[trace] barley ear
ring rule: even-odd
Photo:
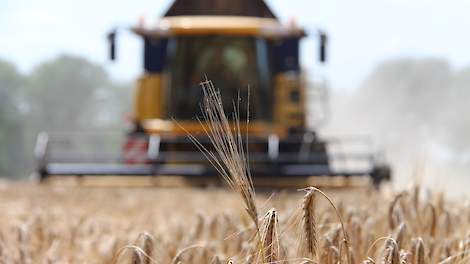
[[[398,224],[397,222],[396,224],[395,209],[397,204],[399,200],[403,197],[403,193],[399,193],[399,194],[395,196],[392,202],[390,203],[388,211],[388,215],[389,227],[391,230],[394,230]]]
[[[315,199],[316,201],[315,193],[315,189],[306,189],[306,193],[303,198],[302,205],[302,212],[301,225],[300,240],[298,252],[300,257],[307,257],[312,259],[316,259],[318,244],[317,235],[317,231],[315,215],[316,208]]]
[[[431,214],[429,226],[429,235],[434,238],[436,236],[437,228],[437,215],[435,206],[431,203],[427,203],[426,207],[424,208],[429,208]]]
[[[384,251],[384,259],[383,263],[395,264],[399,264],[400,257],[399,254],[399,250],[397,242],[392,238],[391,238],[387,240],[386,245]]]
[[[222,262],[219,257],[220,256],[215,255],[211,261],[210,264],[222,264]]]
[[[403,248],[404,246],[406,231],[406,224],[402,222],[396,229],[394,232],[393,238],[396,242],[399,249]]]
[[[413,241],[412,253],[413,257],[413,264],[425,264],[424,243],[422,239],[423,238],[418,238]]]
[[[348,235],[344,226],[344,222],[341,215],[338,210],[337,208],[329,196],[319,189],[315,187],[308,187],[303,190],[314,190],[323,196],[333,208],[335,213],[338,218],[340,223],[343,236],[343,241],[346,248],[346,252],[348,253],[350,249],[350,241],[348,237]],[[350,264],[352,263],[352,261],[349,254],[347,254],[347,263]],[[341,256],[341,252],[339,252],[340,254]]]
[[[410,253],[408,251],[402,250],[400,252],[400,262],[398,263],[403,264],[408,264],[410,263],[409,259]]]
[[[280,251],[280,246],[278,232],[278,220],[277,211],[273,208],[267,212],[264,218],[263,224],[261,228],[262,253],[264,260],[262,263],[275,263],[279,261]]]
[[[142,264],[149,264],[151,263],[151,259],[153,255],[154,247],[154,239],[149,233],[145,232],[140,234],[138,238],[138,242],[137,246],[139,246],[143,251],[144,255]]]
[[[143,257],[139,249],[133,248],[132,253],[131,260],[131,264],[144,264]]]

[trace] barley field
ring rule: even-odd
[[[338,212],[317,189],[265,192],[257,193],[258,227],[247,212],[242,198],[224,188],[193,189],[189,188],[104,188],[4,183],[0,190],[0,263],[230,263],[446,263],[470,263],[470,205],[462,201],[448,201],[443,193],[434,193],[427,189],[416,186],[400,192],[382,191],[367,188],[358,190],[326,191]]]

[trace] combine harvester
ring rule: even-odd
[[[211,143],[204,131],[205,125],[196,120],[203,97],[200,81],[207,75],[221,92],[227,114],[233,111],[233,100],[240,96],[246,99],[248,87],[250,91],[249,121],[247,132],[250,166],[256,186],[305,186],[319,179],[326,180],[320,185],[352,185],[354,179],[364,179],[377,185],[384,180],[390,180],[390,169],[370,150],[349,153],[347,145],[364,145],[353,140],[322,139],[308,123],[310,105],[317,104],[310,95],[318,90],[307,85],[299,63],[299,43],[306,35],[305,30],[292,23],[288,25],[281,24],[263,0],[176,0],[158,23],[148,27],[142,24],[130,29],[143,40],[143,61],[144,71],[135,88],[133,127],[128,133],[124,143],[114,147],[115,155],[103,152],[110,145],[103,140],[77,140],[87,135],[69,136],[43,133],[39,135],[36,148],[38,164],[37,173],[42,181],[52,176],[100,176],[104,175],[123,176],[150,176],[154,183],[163,178],[183,179],[193,184],[209,184],[218,181],[217,173],[187,136],[187,132],[197,137],[200,142],[210,148]],[[319,61],[325,63],[327,35],[320,31],[315,33],[319,40]],[[109,34],[111,60],[116,58],[116,29]],[[247,116],[247,100],[240,102],[240,117]],[[82,151],[90,145],[95,151]]]

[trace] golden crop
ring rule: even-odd
[[[85,187],[35,186],[27,184],[4,184],[0,193],[1,208],[0,223],[0,263],[227,263],[230,259],[234,263],[339,263],[433,263],[470,263],[470,207],[463,202],[448,202],[442,193],[435,194],[418,187],[396,194],[371,190],[333,192],[329,193],[343,221],[347,239],[347,246],[338,216],[326,200],[315,191],[283,191],[272,196],[267,193],[258,194],[257,204],[260,212],[260,238],[256,239],[256,231],[250,217],[244,210],[241,199],[224,189],[96,188]]]

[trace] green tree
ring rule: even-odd
[[[19,74],[14,65],[0,60],[0,176],[15,176],[26,177],[34,168],[33,152],[37,135],[42,131],[56,132],[73,131],[87,131],[94,130],[104,131],[115,130],[122,131],[123,113],[130,110],[130,84],[112,83],[104,68],[83,58],[66,55],[43,63],[36,67],[29,75],[23,76]]]
[[[0,176],[16,176],[24,166],[25,154],[25,148],[23,138],[23,121],[20,112],[20,92],[23,82],[22,76],[18,72],[14,65],[4,61],[0,60]]]
[[[87,125],[84,121],[83,115],[91,105],[93,103],[95,92],[110,84],[106,71],[100,66],[92,63],[82,58],[65,55],[51,61],[39,65],[31,74],[29,78],[28,97],[28,101],[30,105],[30,123],[35,129],[33,130],[58,131],[84,129]]]

